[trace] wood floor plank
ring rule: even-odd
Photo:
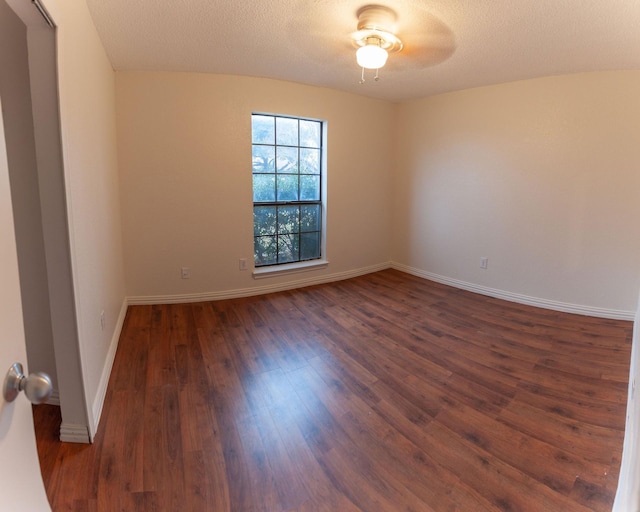
[[[518,399],[511,403],[501,411],[499,418],[514,429],[537,439],[544,440],[555,446],[568,448],[573,454],[586,459],[608,464],[612,458],[610,453],[593,451],[593,445],[605,445],[614,446],[622,442],[624,436],[623,432],[580,422],[538,409]]]
[[[438,422],[453,432],[522,472],[542,482],[551,489],[567,495],[571,493],[577,474],[593,480],[607,472],[609,465],[585,460],[574,456],[570,450],[552,445],[512,429],[496,418],[492,418],[473,408],[461,404],[442,411],[436,418]]]
[[[427,430],[432,439],[430,455],[446,468],[458,474],[463,481],[476,490],[492,505],[500,510],[524,512],[538,512],[542,510],[562,510],[568,512],[587,512],[587,508],[554,491],[543,483],[530,477],[491,454],[479,448],[473,443],[458,436],[436,421],[430,423]]]
[[[114,510],[246,512],[324,511],[519,512],[603,512],[611,509],[619,473],[625,421],[632,323],[548,311],[475,294],[392,270],[388,270],[344,281],[254,297],[203,303],[131,306],[127,312],[105,400],[99,431],[92,446],[57,442],[61,411],[49,405],[33,407],[43,479],[54,511],[110,512]]]
[[[302,475],[295,471],[293,462],[286,449],[280,435],[274,423],[270,410],[264,410],[254,418],[271,470],[271,477],[279,499],[280,508],[284,510],[295,510],[308,500],[309,496],[302,481]]]
[[[332,484],[320,463],[313,453],[303,433],[309,425],[308,418],[304,404],[298,400],[293,400],[289,402],[279,404],[270,410],[274,425],[294,470],[301,480],[309,498],[298,509],[303,510],[314,510],[313,506],[320,510],[332,511],[337,510],[353,511],[359,510],[349,499]]]

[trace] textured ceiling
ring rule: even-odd
[[[355,62],[355,52],[349,36],[356,28],[356,10],[372,1],[355,0],[86,0],[113,67],[117,70],[151,70],[203,72],[267,77],[327,87],[394,101],[417,98],[443,92],[548,75],[601,70],[640,69],[640,0],[393,0],[377,2],[394,9],[398,13],[397,34],[406,45],[401,53],[391,55],[378,83],[368,74],[365,84],[359,84],[360,71]]]

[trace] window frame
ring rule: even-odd
[[[274,162],[273,172],[261,173],[255,173],[252,165],[252,197],[253,239],[253,260],[254,264],[253,277],[259,278],[298,272],[303,272],[328,267],[328,262],[326,258],[326,189],[326,149],[327,123],[323,120],[312,118],[264,112],[251,112],[251,150],[253,156],[255,146],[273,147],[274,155],[277,155],[278,148],[295,148],[297,152],[297,168],[295,173],[283,172],[282,176],[297,176],[298,200],[277,200],[278,188],[278,176],[277,161]],[[256,239],[262,235],[256,235],[256,221],[255,212],[257,207],[273,207],[277,209],[281,207],[295,206],[302,208],[309,205],[317,205],[319,209],[318,216],[318,230],[309,232],[318,234],[318,256],[306,259],[301,259],[300,237],[304,232],[299,229],[295,233],[298,238],[297,260],[278,262],[270,263],[257,265],[256,258]],[[315,174],[301,173],[301,163],[300,152],[305,149],[319,149],[319,171],[318,176],[319,200],[300,199],[301,186],[300,181],[303,176],[315,176]],[[273,118],[274,128],[274,138],[273,143],[254,143],[254,133],[253,122],[254,116],[263,116]],[[255,201],[255,176],[260,174],[272,175],[275,181],[274,186],[274,192],[275,196],[273,201]],[[278,119],[291,119],[297,121],[298,138],[295,145],[278,143]],[[309,121],[319,124],[319,134],[320,140],[319,147],[305,146],[300,139],[301,121]],[[277,252],[278,237],[287,233],[278,233],[276,226],[275,240]],[[299,209],[298,223],[303,217]]]

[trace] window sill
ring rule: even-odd
[[[310,261],[265,267],[260,267],[253,270],[253,279],[259,279],[303,272],[327,268],[329,263],[327,260],[321,259]]]

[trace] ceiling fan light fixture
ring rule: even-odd
[[[390,53],[402,51],[403,45],[399,38],[394,34],[395,28],[396,15],[394,11],[386,7],[378,5],[366,5],[357,11],[358,24],[357,31],[351,34],[354,45],[357,49],[356,56],[357,63],[362,70],[360,83],[365,83],[365,69],[376,69],[375,80],[379,80],[378,70],[384,66]]]
[[[356,52],[356,59],[359,66],[368,69],[381,69],[385,64],[388,57],[388,52],[382,47],[380,38],[370,37],[367,40],[365,45],[360,47]]]

